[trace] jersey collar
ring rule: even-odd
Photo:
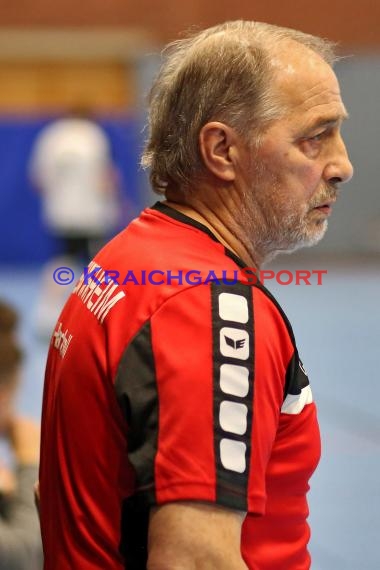
[[[160,212],[167,216],[176,220],[182,223],[192,226],[205,233],[214,241],[218,243],[224,247],[225,255],[231,258],[239,267],[244,268],[246,267],[246,263],[243,262],[237,255],[222,244],[217,238],[210,230],[210,229],[203,224],[186,215],[163,203],[158,201],[150,208]]]

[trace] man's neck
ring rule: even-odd
[[[218,240],[228,249],[240,258],[247,266],[259,268],[264,260],[245,243],[246,236],[241,235],[241,228],[234,212],[240,213],[238,203],[233,209],[224,207],[216,209],[211,208],[206,204],[191,197],[185,203],[171,199],[165,200],[165,204],[174,209],[201,223],[209,229]]]

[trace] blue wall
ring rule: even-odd
[[[27,167],[29,158],[35,137],[42,128],[55,117],[16,117],[0,117],[0,217],[1,229],[0,252],[0,264],[36,264],[44,261],[59,251],[59,245],[48,233],[41,220],[41,198],[28,180]],[[141,190],[143,176],[138,165],[141,146],[140,124],[137,118],[122,116],[124,117],[99,118],[99,122],[109,135],[114,160],[119,170],[121,181],[121,191],[124,205],[123,220],[127,222],[144,206]]]

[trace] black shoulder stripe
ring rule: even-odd
[[[219,285],[214,283],[211,287],[212,303],[213,349],[214,428],[214,444],[216,463],[216,501],[232,508],[243,511],[247,510],[247,495],[251,449],[251,436],[253,407],[254,331],[252,290],[250,286],[239,283],[235,285]]]

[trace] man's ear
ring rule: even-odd
[[[237,144],[237,135],[234,129],[223,123],[214,121],[205,124],[202,128],[199,134],[199,141],[200,153],[206,168],[219,178],[225,181],[233,181],[236,175],[235,168],[236,166],[234,158],[236,156]]]

